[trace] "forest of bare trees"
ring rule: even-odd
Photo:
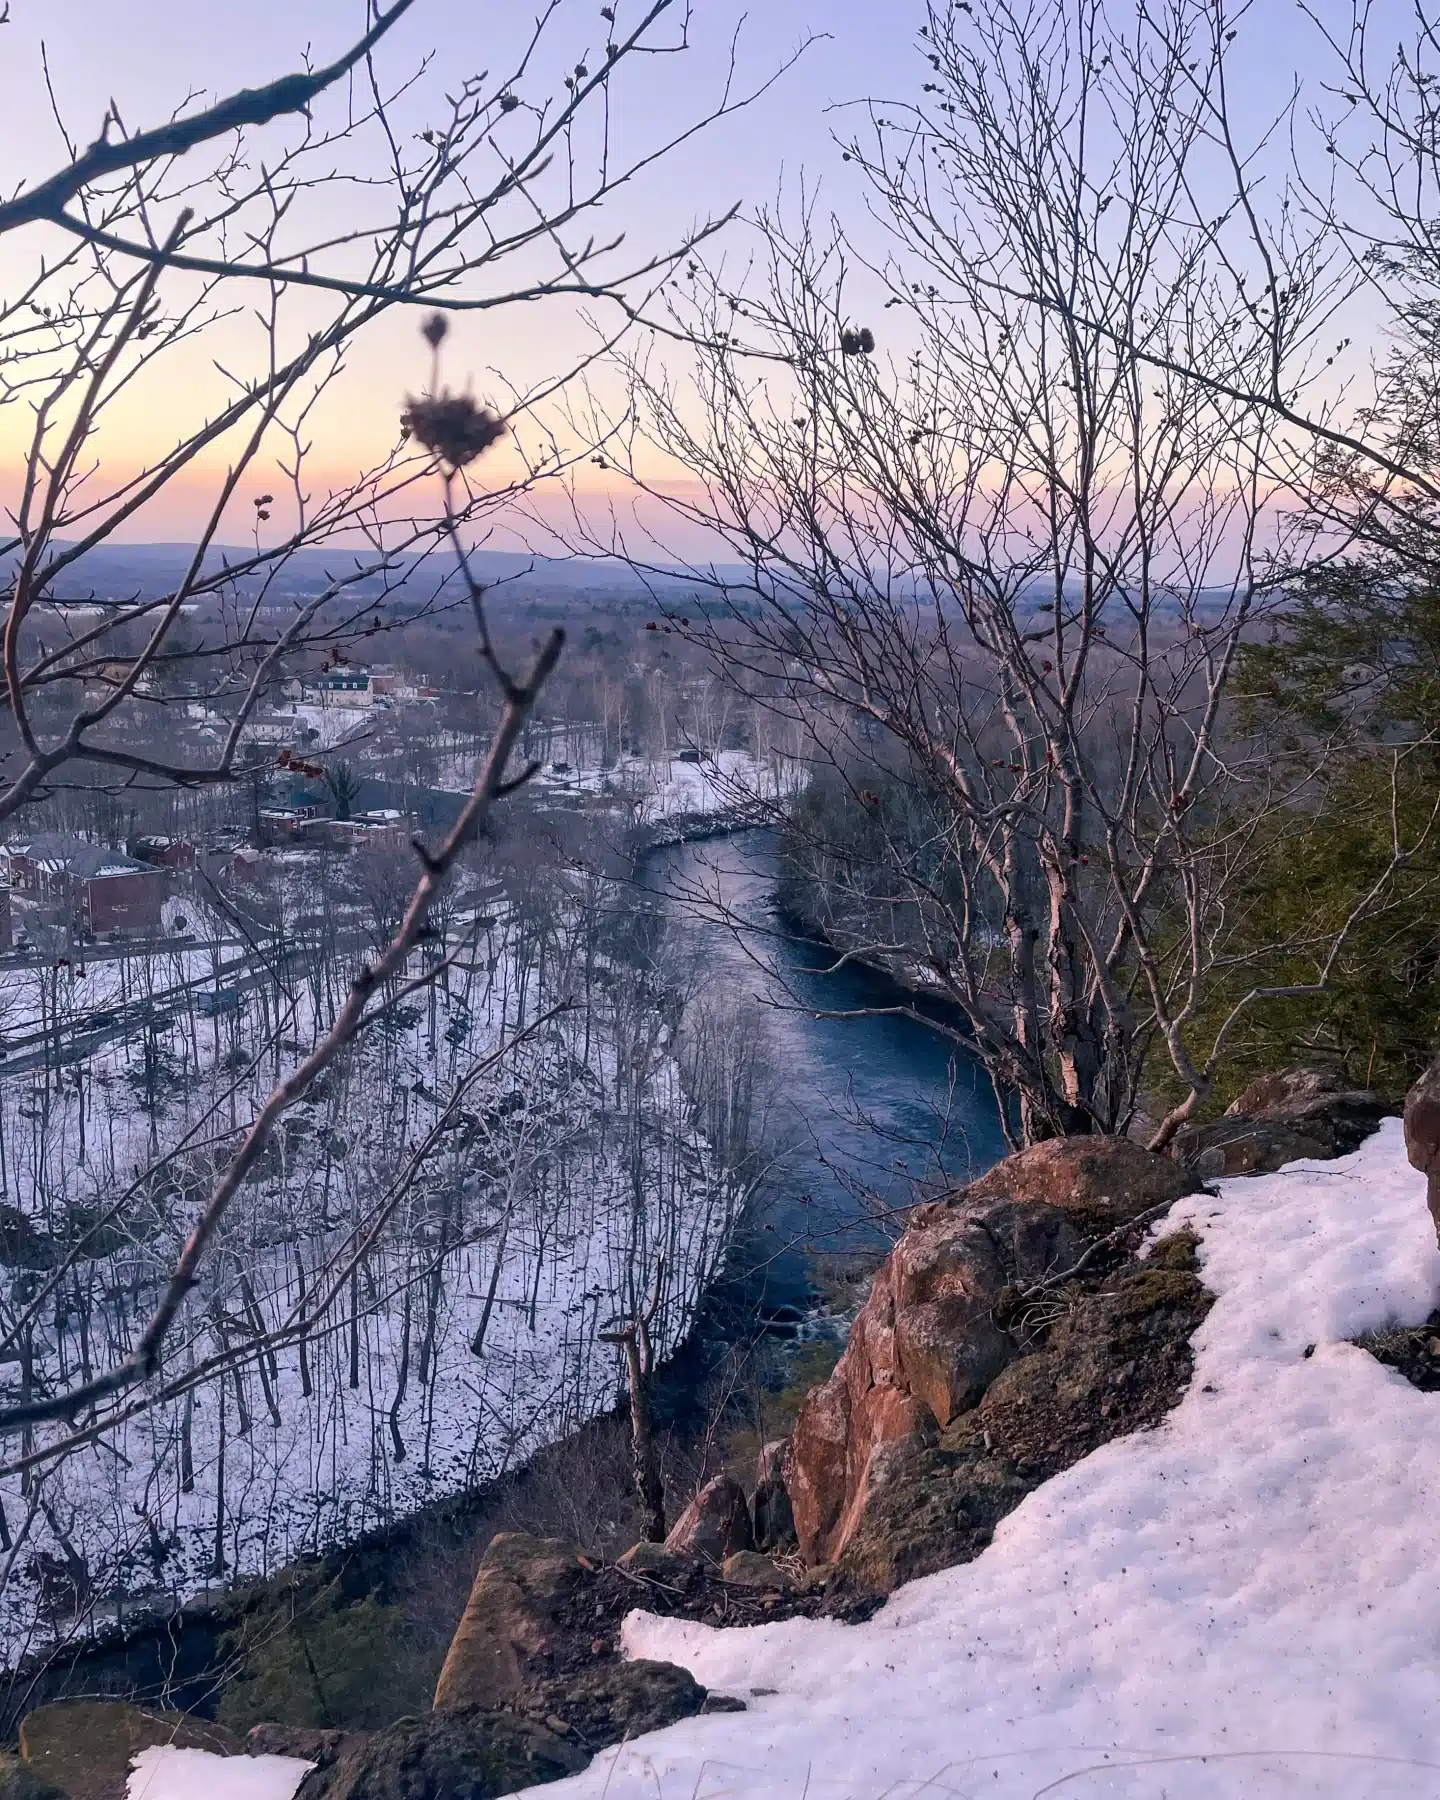
[[[647,316],[670,273],[720,221],[645,244],[606,229],[599,213],[682,143],[754,100],[730,75],[678,130],[614,138],[614,123],[690,44],[686,9],[654,0],[621,25],[559,0],[517,30],[490,69],[440,71],[396,46],[416,0],[393,0],[332,56],[258,88],[189,101],[153,128],[132,128],[116,107],[75,137],[56,93],[56,165],[0,203],[12,274],[0,313],[0,407],[21,425],[22,462],[0,547],[7,588],[0,816],[15,843],[44,831],[117,847],[146,831],[209,848],[166,905],[160,942],[98,944],[68,916],[25,939],[6,979],[0,1145],[5,1254],[0,1571],[6,1659],[334,1542],[497,1473],[613,1401],[621,1366],[600,1328],[655,1287],[652,1338],[661,1354],[681,1339],[757,1179],[752,1059],[711,1007],[696,1032],[655,923],[624,889],[583,876],[546,830],[517,858],[494,849],[506,802],[560,755],[569,707],[535,716],[562,656],[562,630],[512,643],[469,560],[489,521],[534,482],[595,453],[596,443],[556,437],[554,401]],[[459,609],[445,688],[374,757],[368,721],[336,742],[273,715],[283,685]],[[363,776],[447,797],[430,829],[358,860],[289,857],[236,872],[229,847],[259,839],[261,808],[290,777],[304,767],[340,821],[352,816]],[[370,396],[387,450],[337,483],[314,465],[312,427],[349,379],[348,355],[394,312],[411,320],[414,368],[404,391]],[[446,384],[455,337],[502,310],[572,315],[583,305],[600,335],[526,385],[496,380],[483,400]],[[105,592],[89,572],[185,484],[203,491],[203,520],[176,575]],[[574,728],[602,739],[601,765],[663,745],[628,673]],[[210,370],[138,468],[115,459],[114,417],[185,391],[184,366]]]
[[[740,1018],[692,1014],[683,976],[667,972],[663,928],[611,887],[568,884],[534,862],[499,882],[471,874],[449,923],[467,949],[424,983],[425,947],[393,979],[386,1009],[349,1058],[312,1084],[276,1135],[183,1302],[160,1379],[57,1438],[28,1428],[8,1461],[22,1498],[4,1502],[5,1632],[9,1658],[86,1620],[116,1620],[214,1579],[264,1572],[498,1473],[610,1403],[617,1373],[600,1328],[663,1271],[651,1329],[659,1352],[681,1340],[762,1169],[760,1076]],[[342,1002],[356,945],[390,939],[397,884],[356,885],[353,869],[338,866],[239,899],[206,949],[133,956],[9,980],[6,1043],[39,1045],[4,1086],[0,1130],[6,1191],[28,1199],[4,1214],[10,1280],[4,1349],[16,1402],[64,1390],[119,1362],[168,1279],[188,1215],[211,1188],[233,1138],[283,1068],[312,1048]],[[74,1058],[73,1035],[98,1015],[150,1021]]]

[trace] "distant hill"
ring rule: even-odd
[[[514,597],[540,597],[587,593],[643,601],[647,592],[645,582],[619,559],[546,558],[511,552],[476,550],[469,559],[474,573],[487,584],[501,584]],[[171,590],[182,577],[193,554],[193,546],[181,543],[109,544],[92,549],[67,570],[58,586],[57,598],[79,601],[148,597]],[[372,559],[366,550],[337,547],[293,552],[279,581],[282,593],[313,592],[330,580]],[[429,588],[455,578],[454,557],[437,551],[427,557],[401,559],[410,565],[404,581],[417,580]],[[214,546],[205,558],[206,573],[246,560],[253,552],[238,546]],[[655,576],[652,585],[657,592],[680,595],[696,584],[679,568]],[[722,569],[723,577],[741,584],[746,572],[738,565]],[[0,558],[0,573],[10,572],[14,555]],[[259,586],[256,577],[243,585]]]
[[[502,612],[517,604],[529,614],[569,613],[579,599],[613,612],[644,611],[657,602],[676,607],[695,597],[696,610],[705,610],[701,583],[679,566],[643,577],[616,558],[550,558],[511,552],[476,550],[469,556],[473,572],[492,591],[492,599]],[[172,590],[187,568],[194,546],[181,543],[103,545],[89,552],[64,573],[55,598],[75,602],[150,598]],[[315,593],[331,580],[372,559],[365,550],[338,547],[293,551],[283,571],[270,582],[270,592],[281,603]],[[437,551],[428,556],[401,559],[400,588],[414,587],[401,604],[407,607],[422,597],[428,601],[456,580],[453,554]],[[1016,611],[1040,613],[1054,593],[1050,584],[1037,580],[1025,586]],[[207,573],[243,561],[254,552],[238,546],[214,546],[205,559]],[[715,564],[713,574],[732,585],[732,602],[750,586],[749,571],[741,565]],[[1220,615],[1230,600],[1226,590],[1204,590],[1196,602],[1200,617]],[[367,604],[380,584],[358,583],[350,592]],[[251,596],[259,591],[260,576],[241,579],[240,592]],[[14,555],[0,556],[0,581],[14,567]],[[914,586],[902,582],[921,607],[928,603]],[[1065,583],[1067,601],[1078,599],[1078,587]],[[1174,604],[1161,604],[1161,613],[1175,612]]]

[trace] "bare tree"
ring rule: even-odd
[[[416,0],[375,1],[368,32],[327,65],[180,111],[157,129],[130,131],[113,106],[89,148],[79,149],[56,110],[65,166],[0,205],[9,274],[0,313],[0,406],[28,412],[23,476],[0,547],[8,601],[3,642],[7,742],[0,770],[0,821],[52,789],[64,770],[187,786],[244,781],[251,770],[246,727],[289,659],[311,647],[329,650],[386,626],[466,597],[450,558],[452,526],[473,529],[537,477],[596,451],[555,437],[543,409],[577,371],[555,366],[532,387],[492,396],[517,456],[516,474],[485,492],[452,483],[450,523],[429,502],[432,454],[398,425],[388,452],[335,487],[313,475],[311,446],[317,414],[345,382],[350,352],[399,306],[484,315],[508,307],[608,309],[611,340],[642,318],[679,258],[719,226],[712,219],[670,245],[635,250],[590,224],[601,208],[685,138],[753,99],[725,84],[713,108],[674,137],[640,141],[626,158],[611,145],[611,110],[628,102],[627,75],[687,49],[687,16],[676,0],[649,0],[622,26],[564,0],[549,0],[500,68],[465,76],[428,67],[397,73],[381,59]],[[90,587],[94,552],[142,523],[168,489],[199,474],[209,453],[223,455],[188,562],[167,592],[117,600]],[[219,385],[140,467],[113,472],[112,418],[167,392],[211,343]],[[135,739],[164,697],[202,697],[225,716],[222,742],[207,755],[162,755]],[[243,551],[219,551],[237,506],[249,517]],[[337,555],[318,580],[299,553],[329,545]],[[445,553],[431,580],[418,565],[438,545]],[[99,606],[81,618],[63,603],[89,598]],[[571,70],[546,91],[557,53]],[[418,109],[427,119],[417,134],[401,127]]]
[[[1226,888],[1275,792],[1226,729],[1224,701],[1239,646],[1271,607],[1284,527],[1270,506],[1279,421],[1249,396],[1277,354],[1301,354],[1327,304],[1323,282],[1310,282],[1278,317],[1252,318],[1197,195],[1227,48],[1205,0],[1173,0],[1156,28],[1147,9],[935,5],[922,32],[933,97],[914,107],[873,104],[843,152],[863,183],[872,223],[858,239],[808,205],[793,228],[772,212],[756,220],[761,278],[739,288],[694,266],[691,309],[697,352],[686,381],[658,356],[631,359],[637,428],[701,477],[702,499],[667,498],[674,511],[720,535],[745,571],[691,570],[713,599],[699,618],[669,617],[758,702],[808,728],[824,804],[795,810],[787,825],[792,860],[820,898],[818,921],[842,953],[880,961],[943,992],[1013,1119],[1015,1139],[1125,1129],[1136,1113],[1146,1055],[1160,1045],[1186,1095],[1154,1136],[1158,1148],[1211,1089],[1217,1050],[1196,1046],[1191,1033],[1209,972],[1223,955]]]
[[[613,1402],[624,1361],[598,1339],[599,1322],[628,1309],[662,1256],[665,1279],[647,1328],[654,1360],[685,1336],[753,1181],[754,1153],[743,1134],[745,1072],[707,1030],[678,1048],[657,1045],[632,991],[641,981],[672,1022],[680,1010],[646,932],[632,940],[615,916],[625,899],[606,883],[565,883],[542,919],[491,897],[513,823],[507,814],[494,852],[452,872],[445,940],[420,947],[443,957],[437,1027],[427,1032],[414,968],[372,996],[369,1025],[280,1119],[218,1227],[168,1333],[155,1379],[81,1408],[77,1421],[22,1428],[0,1472],[12,1544],[22,1545],[13,1578],[0,1568],[0,1639],[8,1646],[85,1628],[97,1594],[142,1612],[157,1584],[178,1597],[212,1572],[262,1574],[309,1546],[331,1543],[505,1469]],[[89,1060],[91,1169],[75,1171],[76,1100],[64,1080],[73,998],[65,971],[9,974],[9,984],[36,988],[48,1029],[43,1065],[0,1091],[0,1163],[25,1211],[6,1212],[7,1243],[23,1261],[0,1290],[0,1354],[16,1357],[5,1403],[68,1393],[122,1363],[168,1282],[188,1226],[223,1176],[276,1063],[282,1074],[326,1037],[337,993],[374,922],[352,858],[317,859],[298,893],[281,886],[238,1034],[233,1015],[188,1019],[159,1017],[148,1035],[168,1077],[152,1084],[165,1153],[132,1166],[134,1095],[147,1072],[142,1062],[124,1076],[125,1039]],[[166,978],[142,952],[120,959],[142,1007],[165,1009]],[[65,1560],[50,1603],[36,1600],[24,1571],[52,1554]],[[556,870],[527,861],[513,884],[553,885]],[[729,1141],[711,1146],[709,1114],[729,1116]],[[464,916],[482,894],[490,911],[473,929]],[[476,1325],[487,1327],[480,1357],[469,1348]],[[220,1052],[244,1044],[238,1069]],[[32,1491],[50,1508],[25,1515]]]
[[[343,761],[330,761],[325,765],[323,779],[334,808],[334,816],[340,820],[348,820],[351,816],[362,787],[362,779],[351,765]]]
[[[602,1341],[624,1348],[630,1415],[633,1480],[642,1515],[644,1535],[649,1542],[663,1542],[666,1532],[664,1485],[651,1417],[650,1390],[654,1364],[652,1331],[663,1293],[664,1258],[657,1260],[655,1275],[648,1297],[634,1305],[629,1319],[601,1333]]]
[[[1204,178],[1163,221],[1171,269],[1187,276],[1201,258],[1217,275],[1215,333],[1203,350],[1156,329],[1157,317],[1046,286],[1027,271],[991,272],[1000,290],[1050,314],[1074,317],[1158,378],[1179,376],[1223,404],[1265,414],[1275,428],[1267,474],[1307,527],[1306,564],[1373,547],[1421,558],[1440,492],[1437,474],[1437,313],[1440,309],[1440,111],[1436,97],[1440,34],[1422,7],[1396,14],[1370,0],[1333,12],[1301,5],[1312,32],[1318,79],[1307,93],[1296,76],[1272,119],[1245,133],[1227,72],[1252,54],[1247,6],[1200,0],[1191,6],[1142,11],[1139,31],[1162,63],[1204,158]],[[954,15],[938,37],[955,37]]]
[[[716,228],[714,221],[656,252],[585,234],[589,215],[693,131],[748,103],[727,84],[713,109],[688,129],[618,157],[609,127],[624,68],[687,49],[687,15],[670,0],[653,0],[593,45],[594,18],[550,0],[505,69],[447,81],[432,123],[409,141],[401,135],[394,103],[427,90],[383,71],[377,53],[413,0],[372,8],[370,31],[330,65],[192,109],[153,131],[128,132],[113,108],[96,140],[51,177],[0,205],[0,231],[22,261],[0,313],[0,402],[34,414],[21,489],[0,554],[10,579],[3,650],[11,745],[0,793],[0,822],[53,792],[61,777],[87,765],[118,785],[199,787],[245,780],[271,758],[249,735],[256,708],[288,657],[369,631],[376,604],[415,580],[417,552],[442,548],[435,586],[472,616],[495,717],[460,815],[436,846],[415,839],[412,883],[398,916],[301,1055],[291,934],[251,948],[273,960],[275,998],[257,1063],[273,1053],[276,1085],[218,1157],[169,1280],[122,1357],[0,1411],[0,1431],[85,1418],[77,1434],[46,1443],[42,1462],[152,1401],[172,1330],[218,1241],[236,1195],[283,1146],[282,1119],[380,1019],[455,963],[464,946],[411,967],[412,952],[434,942],[442,891],[497,807],[538,765],[512,768],[538,695],[558,661],[563,634],[552,631],[521,674],[497,650],[468,548],[488,512],[591,445],[562,449],[537,410],[576,374],[567,367],[489,407],[440,383],[447,313],[584,302],[612,309],[615,337],[641,318],[677,259]],[[433,358],[428,389],[399,409],[393,450],[342,488],[316,494],[308,474],[310,419],[343,373],[348,348],[393,308],[424,303]],[[214,447],[229,454],[182,577],[164,596],[97,602],[99,619],[73,625],[65,583],[84,580],[85,557],[128,526]],[[164,380],[177,355],[231,322],[238,305],[257,321],[250,368],[225,363],[231,394],[213,414],[193,418],[138,472],[107,476],[105,428],[116,406]],[[177,668],[185,691],[226,710],[219,754],[170,761],[135,745],[135,722],[155,700],[173,701]],[[340,542],[353,533],[365,547],[297,599],[282,592],[300,550]],[[237,559],[215,553],[228,508],[271,467],[279,490],[254,496],[253,545]],[[471,485],[475,460],[505,436],[519,451],[520,474],[492,489]],[[537,69],[541,52],[574,51],[563,83],[546,93]],[[249,133],[288,124],[289,136],[261,152]],[[360,207],[333,205],[347,181]]]

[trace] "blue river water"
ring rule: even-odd
[[[764,1223],[738,1249],[760,1281],[759,1306],[778,1318],[803,1316],[813,1305],[817,1265],[865,1251],[894,1235],[896,1209],[915,1203],[918,1189],[937,1192],[963,1184],[1007,1153],[995,1097],[985,1076],[964,1048],[920,1020],[885,1008],[945,1017],[877,972],[855,964],[831,973],[834,953],[797,932],[773,904],[777,873],[774,833],[757,829],[652,850],[641,861],[638,879],[664,903],[671,956],[691,964],[696,987],[738,1009],[755,1036],[768,1092],[766,1136],[781,1151],[760,1195]],[[463,802],[460,795],[366,780],[356,805],[415,809],[427,830],[449,827]]]
[[[759,1245],[766,1307],[782,1318],[808,1309],[818,1259],[846,1256],[895,1235],[897,1208],[912,1204],[920,1191],[944,1192],[982,1172],[1006,1153],[997,1104],[987,1079],[967,1051],[921,1020],[875,1009],[917,1007],[913,997],[874,970],[852,965],[833,971],[834,953],[797,932],[775,906],[775,843],[763,829],[661,849],[644,858],[643,879],[665,902],[672,933],[694,956],[702,985],[738,1010],[759,1051],[768,1136],[780,1151],[768,1178],[763,1230],[775,1241]],[[941,1009],[921,1003],[919,1011],[942,1019]]]

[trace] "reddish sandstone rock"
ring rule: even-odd
[[[1108,1230],[1124,1224],[1151,1208],[1168,1204],[1197,1189],[1195,1176],[1128,1139],[1100,1136],[1050,1139],[1002,1161],[953,1199],[968,1205],[999,1198],[1038,1201],[1072,1215],[1087,1228]]]
[[[521,1531],[495,1534],[480,1561],[464,1613],[452,1641],[433,1697],[435,1708],[502,1706],[521,1689],[537,1659],[545,1657],[566,1634],[560,1617],[565,1603],[586,1572],[572,1547],[558,1540],[538,1539]]]
[[[1194,1368],[1189,1339],[1212,1302],[1193,1269],[1194,1236],[1176,1233],[1150,1260],[1121,1269],[1097,1291],[1075,1297],[1042,1349],[1016,1359],[996,1378],[979,1406],[934,1441],[917,1437],[876,1450],[869,1473],[868,1498],[827,1592],[838,1599],[848,1592],[888,1594],[903,1582],[969,1561],[984,1552],[997,1526],[1035,1487],[1113,1438],[1157,1424],[1184,1394]]]
[[[665,1541],[665,1550],[673,1552],[685,1552],[717,1565],[736,1552],[754,1549],[754,1540],[750,1513],[744,1490],[729,1476],[721,1475],[714,1478],[703,1487],[676,1521]]]
[[[936,1427],[977,1402],[986,1386],[1014,1354],[1013,1344],[991,1317],[1006,1273],[981,1219],[937,1205],[923,1210],[926,1217],[908,1230],[876,1276],[871,1293],[854,1324],[846,1350],[830,1379],[807,1397],[793,1432],[785,1477],[802,1554],[810,1564],[837,1559],[864,1504],[871,1458],[879,1448]]]
[[[832,1378],[808,1396],[796,1424],[784,1473],[801,1552],[810,1564],[838,1559],[866,1506],[873,1460],[886,1446],[928,1439],[978,1403],[988,1386],[1017,1354],[1017,1345],[996,1319],[1001,1294],[1070,1268],[1093,1238],[1170,1203],[1196,1187],[1194,1175],[1124,1139],[1093,1138],[1050,1141],[1007,1159],[974,1184],[946,1200],[916,1209],[905,1233],[879,1272]]]
[[[1404,1131],[1407,1154],[1412,1165],[1427,1176],[1429,1207],[1440,1235],[1440,1060],[1436,1060],[1409,1091],[1404,1108]]]

